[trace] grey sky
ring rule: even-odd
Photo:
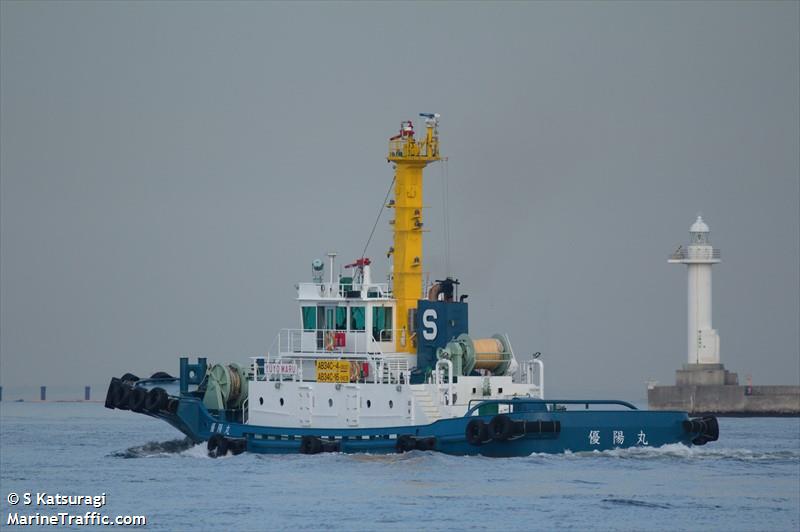
[[[648,377],[668,384],[686,357],[686,271],[665,261],[669,252],[688,239],[688,226],[701,211],[724,258],[714,269],[714,318],[726,367],[765,385],[800,382],[800,2],[363,4],[2,2],[0,15],[0,365],[0,383],[8,390],[41,384],[98,388],[122,372],[176,371],[181,353],[239,361],[266,351],[280,328],[297,324],[293,284],[309,277],[311,260],[334,248],[346,259],[359,256],[393,172],[385,160],[386,141],[402,120],[427,110],[442,113],[441,141],[448,160],[453,269],[469,296],[472,333],[508,332],[518,353],[544,352],[548,395],[643,398]],[[433,166],[427,173],[426,268],[442,275],[442,169]],[[382,277],[390,235],[385,216],[369,250]]]

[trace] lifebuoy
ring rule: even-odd
[[[361,376],[361,368],[359,363],[355,361],[351,361],[349,369],[349,378],[350,382],[358,382]]]
[[[335,346],[335,335],[333,331],[329,331],[325,333],[324,342],[326,351],[333,351]]]

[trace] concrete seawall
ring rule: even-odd
[[[650,410],[678,410],[687,411],[691,415],[754,416],[800,416],[800,386],[752,386],[726,385],[677,385],[675,386],[656,386],[648,390],[648,402]]]

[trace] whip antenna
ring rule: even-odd
[[[369,236],[366,243],[361,256],[362,260],[365,257],[367,249],[370,243],[380,219],[382,213],[385,208],[390,194],[395,181],[395,177],[393,177],[386,194]]]

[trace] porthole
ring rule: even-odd
[[[264,403],[263,397],[259,397],[259,404],[261,405],[265,404]]]
[[[284,404],[284,400],[285,399],[281,398],[279,400],[280,405],[283,406]]]
[[[371,401],[369,400],[367,400],[366,403],[367,408],[370,408],[371,406]]]
[[[329,407],[332,407],[333,405],[333,399],[331,398],[329,398],[328,403]]]
[[[389,400],[389,407],[390,409],[393,408],[393,401],[391,400]]]
[[[502,394],[503,392],[503,388],[498,388],[498,394]]]

